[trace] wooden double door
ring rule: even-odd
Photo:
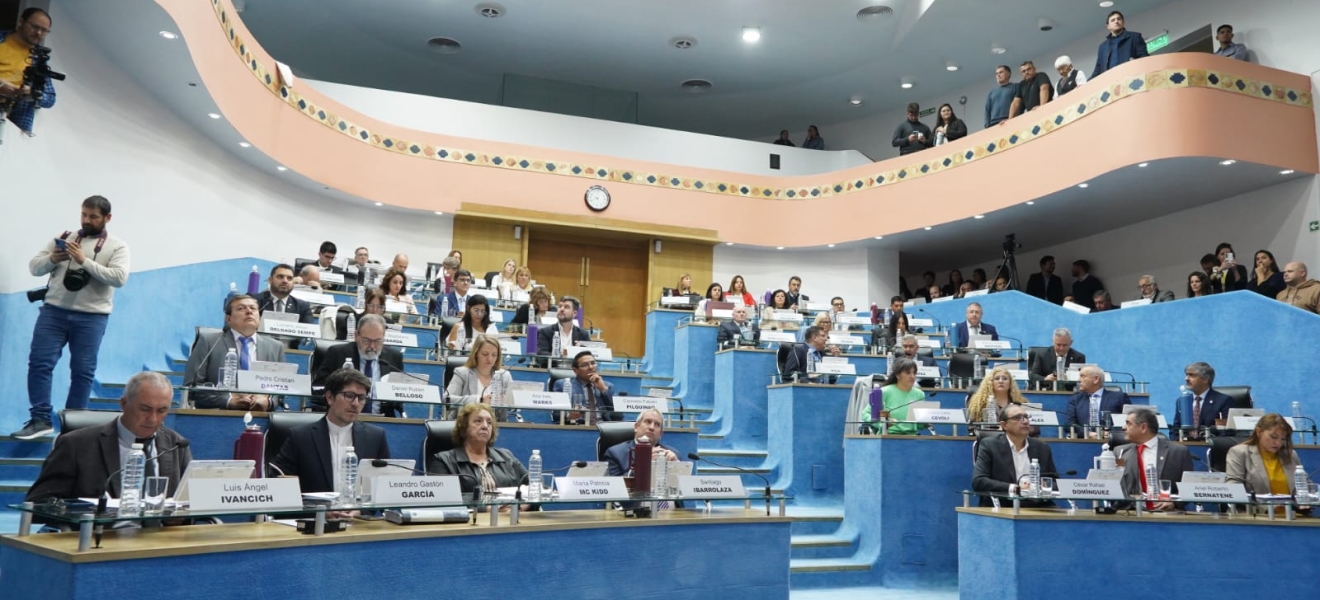
[[[648,276],[648,241],[642,240],[584,239],[566,232],[532,232],[528,244],[527,263],[538,285],[543,285],[558,298],[568,295],[578,298],[584,309],[584,328],[596,327],[602,331],[602,338],[618,357],[641,357],[644,351]]]

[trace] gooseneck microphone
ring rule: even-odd
[[[764,492],[766,505],[766,513],[768,517],[771,514],[770,510],[771,500],[771,485],[768,479],[763,475],[738,466],[722,464],[703,457],[694,452],[687,455],[690,460],[704,462],[720,467],[734,469],[745,474],[753,475],[763,480],[765,484]]]
[[[937,331],[943,328],[942,323],[939,319],[932,314],[925,310],[925,308],[918,307],[918,312],[922,313],[926,315],[935,321],[936,325]]]

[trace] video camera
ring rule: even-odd
[[[66,75],[51,69],[49,63],[51,52],[50,48],[38,44],[33,46],[30,51],[30,65],[25,68],[23,76],[23,87],[28,88],[30,98],[35,102],[39,102],[43,96],[46,85],[50,79],[61,81],[66,80]]]

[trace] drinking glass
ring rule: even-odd
[[[1042,496],[1047,498],[1053,495],[1054,486],[1055,482],[1053,477],[1041,477],[1040,482]]]
[[[542,474],[541,493],[542,500],[551,498],[554,487],[554,474]]]
[[[1168,500],[1171,498],[1172,484],[1172,480],[1159,480],[1160,490],[1159,500]]]
[[[169,481],[168,477],[145,477],[143,492],[143,503],[145,512],[149,514],[158,514],[163,511],[165,500],[168,494]]]

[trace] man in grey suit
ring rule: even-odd
[[[283,346],[273,338],[258,336],[257,331],[260,324],[260,311],[258,301],[249,295],[234,295],[225,303],[225,327],[219,332],[199,332],[190,351],[184,375],[184,386],[221,385],[221,373],[227,352],[234,349],[238,354],[240,370],[248,370],[253,362],[281,362],[285,359]],[[273,398],[264,394],[194,391],[190,395],[196,408],[269,411],[273,406]]]
[[[1148,481],[1145,473],[1146,465],[1154,465],[1159,479],[1173,482],[1172,493],[1177,493],[1177,486],[1184,472],[1193,470],[1191,455],[1185,446],[1158,436],[1159,427],[1156,413],[1148,409],[1139,409],[1128,413],[1124,427],[1128,443],[1116,449],[1115,454],[1118,459],[1125,461],[1122,483],[1125,491],[1129,496],[1147,493],[1153,489],[1157,496],[1160,490],[1159,481]],[[1174,502],[1156,500],[1145,503],[1148,510],[1171,510],[1175,508]]]
[[[1165,291],[1160,289],[1154,276],[1148,274],[1140,277],[1138,284],[1140,295],[1138,299],[1149,299],[1153,303],[1159,303],[1175,300],[1175,295],[1173,291]]]
[[[102,426],[84,428],[60,435],[42,466],[41,472],[27,493],[25,500],[38,503],[52,500],[83,497],[96,498],[107,492],[114,497],[120,496],[120,479],[110,475],[122,468],[133,443],[142,443],[147,456],[147,475],[169,477],[169,495],[173,496],[183,473],[192,457],[183,437],[163,424],[172,404],[173,388],[166,377],[157,372],[143,371],[130,378],[120,401],[121,416]]]

